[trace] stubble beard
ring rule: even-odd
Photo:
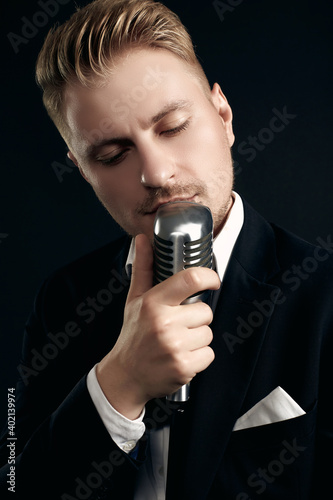
[[[103,201],[97,193],[95,192],[99,200],[111,216],[120,227],[131,236],[139,234],[140,230],[138,231],[140,225],[139,221],[153,210],[156,205],[161,201],[178,198],[191,198],[196,195],[200,204],[205,204],[205,200],[224,198],[222,205],[215,209],[210,207],[212,214],[214,230],[214,237],[220,232],[226,221],[233,203],[232,191],[234,186],[234,172],[232,167],[230,172],[221,172],[218,181],[213,175],[209,182],[202,183],[199,181],[191,181],[185,185],[167,186],[159,188],[150,188],[144,201],[135,207],[135,215],[138,221],[134,228],[130,217],[128,217],[125,211],[118,217],[113,212],[108,205],[107,200]],[[218,186],[229,186],[227,193],[221,193]]]

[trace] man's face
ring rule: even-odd
[[[136,50],[127,53],[118,60],[112,74],[105,85],[91,89],[86,88],[78,84],[67,87],[65,94],[65,115],[71,131],[70,156],[79,167],[83,176],[92,186],[97,196],[115,220],[132,236],[143,232],[152,240],[155,214],[159,205],[172,200],[190,200],[208,206],[212,211],[215,233],[221,228],[231,204],[231,194],[233,183],[233,169],[230,149],[233,143],[232,120],[231,110],[218,85],[214,85],[210,99],[184,62],[166,50]]]

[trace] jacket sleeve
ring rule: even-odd
[[[15,466],[15,492],[18,498],[50,499],[103,498],[104,493],[110,498],[118,498],[120,491],[123,498],[130,498],[136,471],[141,462],[140,457],[135,461],[116,446],[105,429],[87,391],[85,376],[78,383],[57,409],[47,417],[32,435],[17,458]],[[8,479],[9,463],[1,469],[1,490],[5,493],[9,486]]]
[[[144,458],[146,441],[144,437],[139,444],[139,450],[136,460],[126,454],[114,443],[106,429],[90,397],[86,382],[87,373],[111,347],[118,335],[121,318],[113,318],[109,308],[107,312],[101,311],[92,322],[84,321],[88,316],[80,315],[82,299],[88,295],[84,289],[80,295],[74,290],[66,277],[62,276],[45,282],[36,298],[34,309],[27,323],[23,341],[22,358],[18,370],[21,376],[13,393],[15,401],[15,420],[14,435],[9,436],[7,422],[0,444],[0,457],[2,467],[0,471],[0,491],[5,498],[12,483],[17,498],[51,499],[100,498],[131,498],[136,473]],[[122,309],[120,303],[123,299],[119,293],[114,299],[113,311]]]

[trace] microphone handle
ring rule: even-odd
[[[190,391],[190,383],[188,383],[182,386],[182,387],[172,394],[166,396],[167,401],[178,402],[185,402],[189,399]]]

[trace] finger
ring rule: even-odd
[[[196,303],[174,306],[173,313],[173,323],[181,325],[191,329],[199,327],[203,325],[208,325],[212,322],[213,318],[213,313],[211,308],[205,303],[200,301]]]
[[[185,299],[198,292],[206,290],[217,290],[220,286],[220,280],[216,272],[210,269],[202,267],[194,267],[179,272],[154,287],[153,291],[155,300],[161,303],[171,305],[180,305]]]
[[[138,234],[135,239],[135,256],[132,269],[132,274],[131,283],[128,295],[127,301],[129,301],[136,297],[140,296],[152,287],[153,273],[153,250],[149,239],[143,234]]]
[[[190,358],[189,362],[194,371],[193,376],[194,376],[204,370],[212,363],[215,358],[214,352],[212,348],[208,346],[203,347],[203,348],[195,350],[190,353]]]
[[[212,330],[207,326],[205,325],[198,328],[193,329],[189,329],[187,333],[188,333],[184,339],[184,343],[186,343],[186,349],[190,351],[194,351],[209,346],[213,339],[213,335]]]

